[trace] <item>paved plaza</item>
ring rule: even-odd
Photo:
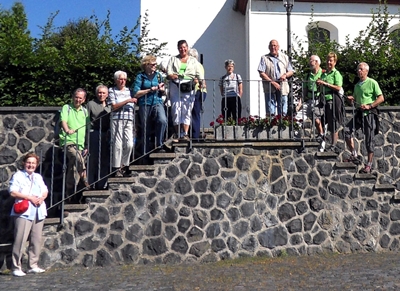
[[[296,257],[289,256],[276,258],[247,258],[202,264],[158,265],[131,265],[111,266],[100,268],[91,268],[75,267],[59,269],[49,269],[45,273],[36,275],[28,275],[20,278],[14,277],[7,271],[0,275],[0,282],[1,290],[12,291],[55,290],[100,290],[181,291],[185,290],[204,291],[224,290],[228,291],[261,290],[400,290],[400,253],[381,253],[351,254],[346,255],[336,254],[331,254]]]

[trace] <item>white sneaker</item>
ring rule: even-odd
[[[320,145],[319,150],[320,152],[324,152],[325,148],[326,142],[323,140]]]
[[[45,272],[45,270],[38,267],[37,268],[33,268],[29,270],[28,269],[28,273],[31,273],[36,274]]]
[[[12,273],[12,275],[18,277],[22,277],[26,275],[26,273],[25,273],[21,270],[14,270]]]

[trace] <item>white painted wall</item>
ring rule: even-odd
[[[176,46],[178,40],[186,39],[191,47],[195,47],[204,57],[204,64],[207,79],[217,79],[225,73],[224,66],[224,60],[229,58],[235,60],[235,71],[242,75],[243,79],[250,80],[251,85],[245,83],[244,108],[249,107],[249,113],[244,110],[242,115],[255,114],[264,114],[264,100],[257,97],[263,96],[262,89],[259,85],[259,77],[257,68],[261,55],[268,53],[268,44],[271,39],[278,39],[281,49],[287,50],[287,15],[281,1],[276,2],[257,0],[249,0],[248,9],[246,16],[232,10],[233,0],[141,0],[141,15],[148,9],[150,24],[150,37],[155,37],[164,42],[168,42],[166,52],[173,56],[178,53]],[[358,35],[359,31],[367,26],[371,19],[371,9],[378,5],[336,3],[328,4],[295,2],[291,17],[291,29],[294,34],[306,40],[307,32],[307,26],[310,21],[312,7],[314,21],[320,21],[327,25],[335,26],[338,33],[331,36],[343,45],[348,34],[351,39]],[[206,104],[205,125],[208,126],[214,115],[218,115],[220,111],[219,101],[220,97],[217,82],[208,81],[208,96]],[[398,5],[389,5],[389,12],[394,14],[398,12]],[[216,103],[213,107],[213,89],[215,89]],[[392,20],[392,25],[399,25],[399,19]]]

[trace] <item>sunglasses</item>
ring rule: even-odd
[[[148,65],[152,66],[156,66],[158,64],[156,63],[152,63]]]

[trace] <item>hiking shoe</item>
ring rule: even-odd
[[[359,173],[366,174],[370,174],[371,172],[371,167],[368,165],[367,164],[364,168],[359,171]]]
[[[349,155],[351,156],[343,161],[345,162],[349,162],[353,163],[357,165],[361,164],[361,161],[358,156],[356,157],[353,155]]]

